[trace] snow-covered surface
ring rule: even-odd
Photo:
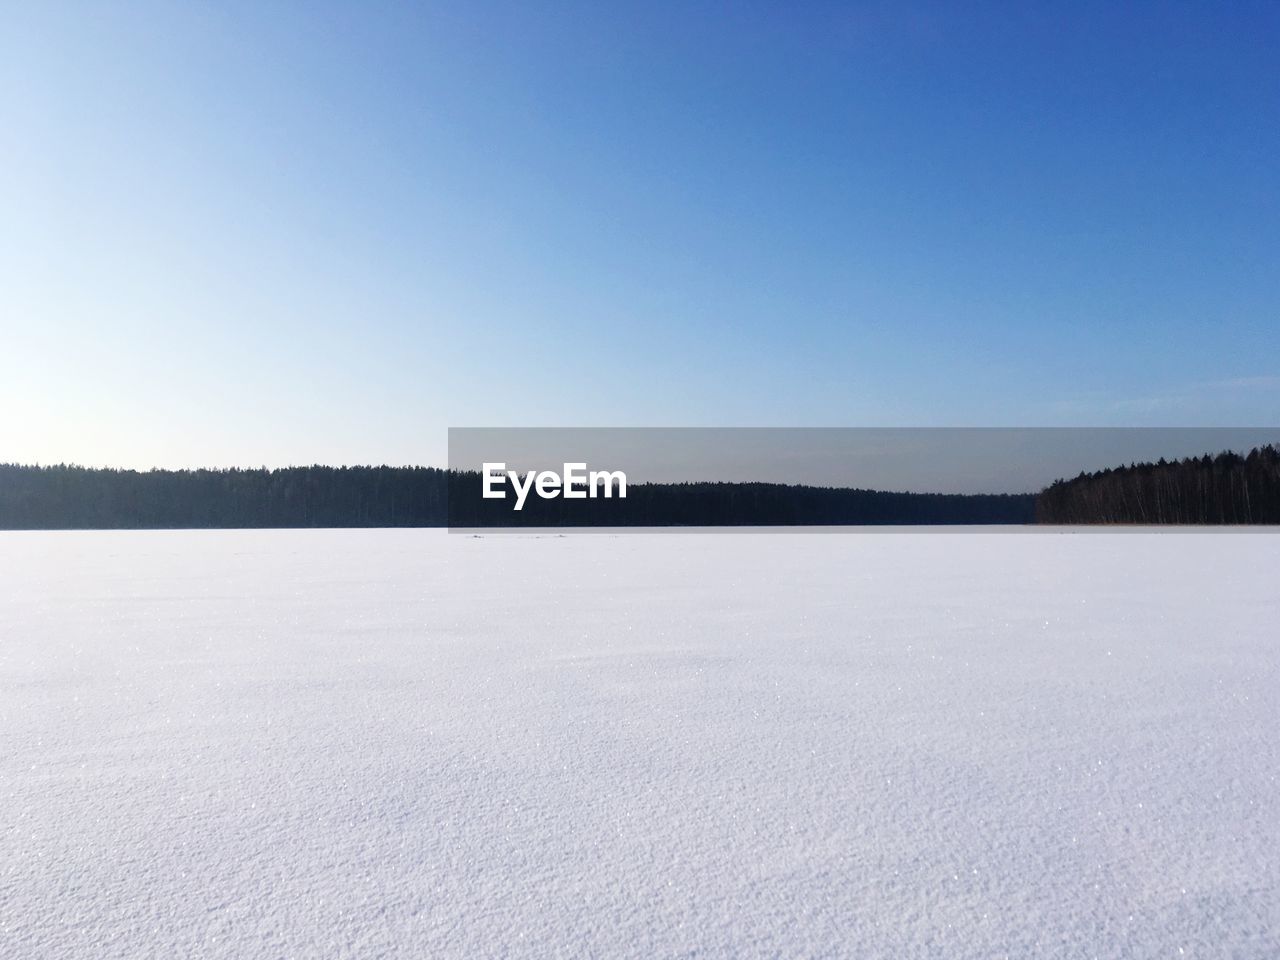
[[[1279,957],[1280,941],[1280,536],[1235,534],[815,534],[462,536],[433,531],[0,533],[0,955],[9,958],[692,956],[973,957]]]

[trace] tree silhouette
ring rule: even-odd
[[[1066,524],[1280,524],[1280,450],[1271,444],[1251,450],[1246,456],[1227,450],[1215,456],[1188,457],[1180,461],[1135,464],[1083,474],[1071,480],[1058,480],[1038,495],[1035,514],[1039,523]]]

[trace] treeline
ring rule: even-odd
[[[512,510],[512,500],[482,500],[478,474],[454,474],[451,479],[450,526],[462,527],[520,526],[535,527],[592,526],[693,526],[1025,524],[1034,522],[1034,495],[976,495],[908,493],[753,482],[741,483],[718,482],[629,484],[626,499],[539,499],[530,495],[520,513]]]
[[[479,475],[424,467],[294,467],[279,469],[124,470],[0,464],[0,529],[263,528],[292,527],[467,527],[829,525],[1072,524],[1280,524],[1280,449],[1269,444],[1243,455],[1231,452],[1117,467],[1058,481],[1037,495],[922,494],[762,483],[630,484],[627,499],[545,500],[530,496],[521,512],[512,510],[512,500],[483,500]]]
[[[267,528],[300,527],[796,525],[905,524],[1002,524],[1034,521],[1034,495],[958,495],[902,493],[761,483],[631,484],[626,499],[544,500],[531,496],[521,512],[512,511],[512,500],[482,500],[479,474],[420,467],[293,467],[281,469],[169,470],[135,471],[68,466],[0,465],[0,529]]]
[[[0,465],[0,529],[215,528],[441,526],[446,521],[447,473],[441,469],[417,467],[341,467],[315,466],[274,469],[124,470],[87,468],[76,466]]]
[[[1041,492],[1036,501],[1036,521],[1051,524],[1280,524],[1280,450],[1269,444],[1243,455],[1231,452],[1152,463],[1133,464],[1077,476],[1070,480],[1059,480]]]

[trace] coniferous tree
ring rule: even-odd
[[[1230,451],[1170,462],[1166,460],[1084,473],[1070,480],[1058,480],[1037,497],[1036,518],[1041,523],[1066,524],[1280,524],[1280,450],[1272,444],[1252,449],[1246,456]]]

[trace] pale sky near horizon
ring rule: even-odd
[[[1280,423],[1280,15],[1276,4],[803,4],[452,4],[10,4],[0,37],[0,462],[69,462],[130,467],[315,463],[444,463],[448,426],[743,426],[1264,425]]]

